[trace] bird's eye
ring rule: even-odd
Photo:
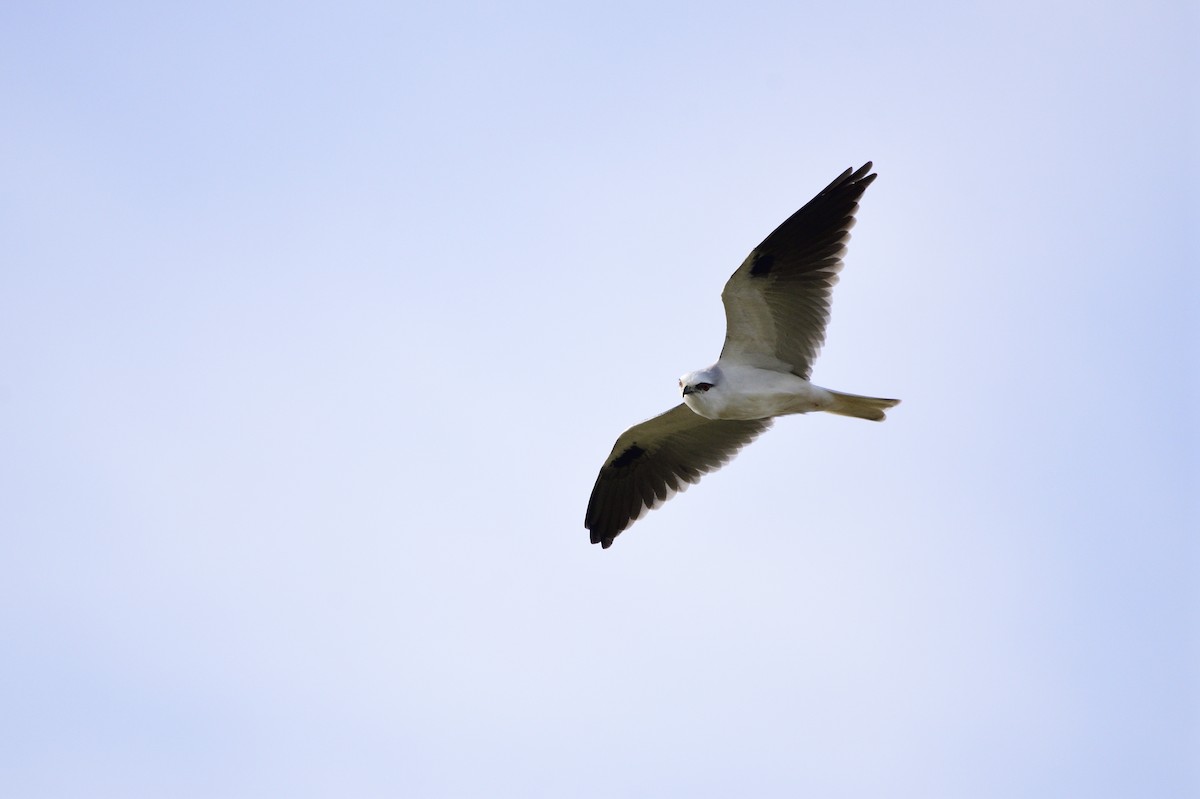
[[[713,387],[713,384],[705,382],[701,382],[696,384],[695,388],[700,391],[705,392],[709,390]]]

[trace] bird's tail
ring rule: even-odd
[[[885,411],[899,404],[901,400],[870,397],[832,391],[828,391],[834,397],[834,403],[832,407],[825,409],[828,413],[876,421],[882,421],[886,418]]]

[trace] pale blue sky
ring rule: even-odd
[[[0,795],[15,797],[1200,797],[1200,602],[1197,269],[1197,11],[1192,3],[841,3],[371,4],[5,2],[0,17],[0,755]],[[883,426],[828,416],[785,419],[725,469],[638,523],[607,552],[589,545],[581,521],[595,474],[620,430],[677,402],[677,375],[712,362],[724,336],[719,288],[753,245],[841,170],[873,158],[880,176],[864,198],[816,381],[845,391],[904,398]]]

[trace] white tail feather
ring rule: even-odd
[[[824,410],[830,413],[875,421],[882,421],[886,418],[885,411],[899,404],[901,400],[895,399],[876,398],[833,391],[829,391],[835,401],[833,406]]]

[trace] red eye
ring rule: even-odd
[[[695,388],[701,392],[705,392],[712,388],[713,384],[705,382],[701,382],[696,384]]]

